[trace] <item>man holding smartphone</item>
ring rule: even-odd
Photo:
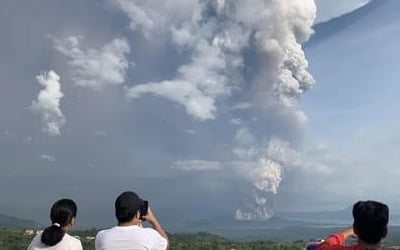
[[[154,250],[166,250],[168,247],[168,236],[158,221],[148,205],[148,202],[141,199],[139,197],[136,193],[128,191],[118,196],[115,202],[115,214],[118,221],[118,225],[109,229],[100,231],[97,235],[95,242],[96,250],[126,250],[130,249],[135,250],[149,249]],[[145,228],[141,227],[142,221],[148,221],[152,226],[152,228]]]
[[[354,221],[351,227],[328,237],[323,243],[318,246],[318,250],[376,250],[381,249],[381,244],[383,240],[388,234],[389,209],[387,205],[380,202],[368,200],[370,201],[360,201],[354,204],[352,213]],[[357,240],[357,244],[345,246],[346,239],[351,237],[356,238]]]

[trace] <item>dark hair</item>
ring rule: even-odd
[[[136,193],[129,191],[125,191],[127,192],[124,192],[118,196],[115,202],[115,214],[118,221],[120,223],[128,222],[133,219],[135,215],[136,215],[140,208],[140,203],[141,205],[142,201]]]
[[[77,211],[77,207],[74,201],[69,199],[61,199],[53,204],[50,215],[51,220],[53,224],[45,229],[42,234],[41,239],[42,243],[48,246],[53,246],[60,242],[63,239],[65,232],[63,228],[71,223],[73,218],[76,217]],[[53,225],[57,223],[58,225]]]
[[[389,218],[389,211],[388,206],[382,203],[375,201],[360,201],[354,204],[352,213],[354,218],[354,229],[357,235],[360,239],[366,243],[371,244],[376,244],[380,242],[387,234],[387,226]]]

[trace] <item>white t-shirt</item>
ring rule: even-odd
[[[138,226],[134,225],[132,226],[116,226],[112,228],[105,230],[100,231],[97,235],[95,240],[96,250],[163,250],[167,249],[168,241],[160,235],[157,231],[151,228],[142,228]]]
[[[28,247],[28,250],[37,250],[41,249],[56,250],[83,250],[80,240],[76,239],[76,238],[69,235],[70,234],[65,234],[63,238],[60,242],[53,246],[48,246],[41,242],[41,234],[35,236],[31,243]]]

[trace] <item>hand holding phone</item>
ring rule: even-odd
[[[152,224],[154,223],[158,223],[156,218],[151,209],[150,208],[149,206],[148,208],[147,215],[142,217],[144,218],[143,219],[147,221]]]
[[[142,220],[146,220],[145,216],[146,217],[147,216],[149,207],[149,202],[145,200],[142,200],[142,204],[141,202],[139,209],[140,215],[140,219]]]

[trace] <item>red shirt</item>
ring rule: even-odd
[[[359,245],[345,246],[344,245],[345,241],[344,234],[342,233],[337,233],[339,234],[332,235],[327,238],[324,242],[319,245],[318,250],[362,250],[362,249]]]

